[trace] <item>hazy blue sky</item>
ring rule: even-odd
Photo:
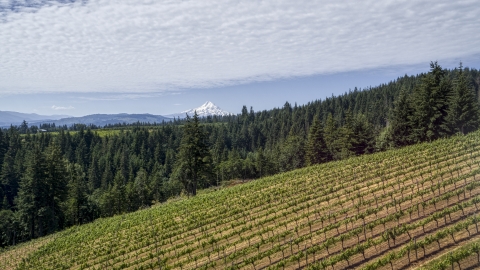
[[[225,0],[196,1],[192,0],[94,0],[88,1],[0,0],[0,109],[39,114],[64,114],[77,116],[95,113],[138,113],[169,114],[199,106],[208,100],[228,111],[239,113],[243,104],[258,110],[282,106],[287,101],[300,104],[345,92],[356,87],[362,88],[387,82],[405,74],[415,74],[428,71],[430,61],[438,60],[443,67],[454,68],[461,60],[465,66],[480,68],[480,5],[475,1],[351,1],[339,3],[339,1]]]

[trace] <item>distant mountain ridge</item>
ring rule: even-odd
[[[171,119],[160,115],[144,114],[132,114],[122,113],[120,114],[96,114],[88,115],[81,117],[72,117],[64,118],[59,120],[46,122],[49,123],[55,123],[55,125],[60,126],[66,125],[70,126],[74,124],[82,124],[89,125],[91,124],[99,126],[104,126],[110,124],[123,124],[121,123],[131,124],[139,122],[150,123],[160,123],[163,121],[170,121]]]
[[[66,115],[41,115],[33,113],[24,113],[9,111],[0,111],[0,127],[5,126],[16,125],[20,125],[24,120],[31,124],[35,123],[39,121],[52,121],[61,119],[63,118],[70,117],[72,116]]]
[[[208,101],[199,107],[192,109],[187,110],[182,112],[173,114],[165,115],[165,117],[174,118],[184,118],[187,116],[185,115],[193,116],[196,110],[198,116],[201,117],[214,116],[212,115],[223,116],[233,115],[234,114],[224,110],[217,106],[213,103],[209,101]]]
[[[187,114],[192,117],[196,111],[199,117],[204,117],[216,115],[221,116],[225,116],[233,114],[222,109],[211,102],[208,101],[199,107],[174,114],[162,116],[163,115],[141,114],[129,114],[125,113],[115,114],[93,114],[80,117],[75,117],[64,115],[57,115],[47,116],[35,114],[28,114],[13,112],[0,111],[0,127],[7,127],[11,125],[20,125],[25,119],[29,125],[35,125],[39,126],[45,123],[54,124],[57,126],[71,126],[75,124],[80,124],[101,126],[126,123],[127,124],[133,124],[138,122],[149,123],[159,123],[171,121],[174,118],[185,118]]]

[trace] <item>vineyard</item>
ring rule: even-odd
[[[429,269],[475,268],[480,266],[480,180],[480,131],[470,134],[371,155],[363,156],[306,168],[199,195],[195,197],[175,200],[138,212],[103,219],[5,250],[0,252],[0,269],[244,269],[404,269],[414,267]]]

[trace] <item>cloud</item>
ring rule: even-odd
[[[56,110],[68,110],[75,109],[73,108],[75,107],[71,106],[66,107],[58,106],[53,105],[51,108],[51,109]]]
[[[404,65],[428,64],[432,60],[458,59],[480,54],[480,36],[473,34],[480,28],[480,6],[474,1],[423,0],[415,1],[351,1],[267,0],[259,1],[213,0],[209,1],[175,0],[154,1],[150,0],[92,0],[88,1],[0,0],[0,93],[65,92],[105,92],[142,93],[189,88],[211,87],[292,77]]]
[[[153,98],[168,95],[176,95],[180,94],[179,92],[171,91],[164,91],[166,92],[148,93],[134,93],[136,92],[130,93],[110,94],[98,93],[91,95],[87,96],[83,96],[73,97],[71,98],[93,101],[106,101],[129,100],[135,100],[145,98]]]

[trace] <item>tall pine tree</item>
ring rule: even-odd
[[[389,128],[390,134],[387,135],[389,140],[391,140],[391,144],[395,147],[399,147],[408,145],[412,143],[412,137],[411,139],[412,129],[412,117],[414,111],[412,107],[412,100],[410,99],[406,89],[403,87],[394,103],[394,106],[391,112],[390,121],[390,126]]]
[[[329,159],[328,155],[328,151],[326,145],[324,137],[324,131],[320,121],[319,121],[318,117],[315,117],[312,125],[309,132],[308,139],[306,146],[306,161],[307,165],[319,164],[325,162]]]
[[[431,71],[423,77],[420,86],[415,89],[413,102],[414,112],[412,118],[413,129],[412,130],[411,138],[414,142],[431,141],[438,138],[445,137],[448,133],[444,126],[446,119],[448,107],[448,101],[452,86],[450,80],[446,77],[446,73],[437,62],[430,63]]]
[[[327,149],[328,149],[329,155],[334,159],[336,155],[339,151],[338,142],[338,129],[335,121],[331,113],[329,113],[326,120],[324,131],[324,137]]]
[[[447,114],[446,125],[448,130],[452,133],[461,132],[463,135],[470,131],[477,129],[479,125],[479,113],[480,115],[479,105],[475,97],[474,90],[469,83],[461,63],[460,64],[456,80],[454,84],[453,93],[449,102],[448,115]]]
[[[45,183],[46,194],[45,195],[47,201],[46,208],[48,208],[50,215],[50,220],[48,221],[46,231],[53,232],[63,227],[64,218],[62,208],[61,210],[61,205],[66,199],[68,190],[67,185],[68,184],[66,168],[66,164],[61,153],[60,145],[54,140],[51,145],[47,149],[46,160],[48,176]]]
[[[79,164],[69,164],[67,168],[68,178],[69,179],[68,186],[68,197],[64,205],[67,224],[70,225],[83,224],[87,219],[88,213],[87,186],[85,182],[85,174],[82,168]]]
[[[361,155],[367,153],[373,152],[374,138],[374,131],[372,125],[368,121],[364,114],[358,114],[354,117],[353,126],[353,132],[355,139],[353,143],[353,150],[356,155]]]
[[[185,190],[190,194],[194,196],[196,195],[198,187],[205,187],[209,185],[207,178],[211,175],[211,163],[210,156],[206,142],[206,137],[202,128],[200,127],[197,113],[195,112],[193,118],[189,118],[188,115],[184,127],[183,135],[173,174],[174,174],[174,178],[178,179],[184,186]]]
[[[25,176],[21,179],[20,184],[19,192],[15,202],[20,221],[20,225],[22,228],[24,233],[23,237],[30,239],[43,235],[43,225],[45,222],[44,213],[45,215],[45,205],[47,204],[45,196],[46,190],[46,180],[48,177],[47,167],[45,157],[38,146],[35,146],[28,155],[26,171]]]

